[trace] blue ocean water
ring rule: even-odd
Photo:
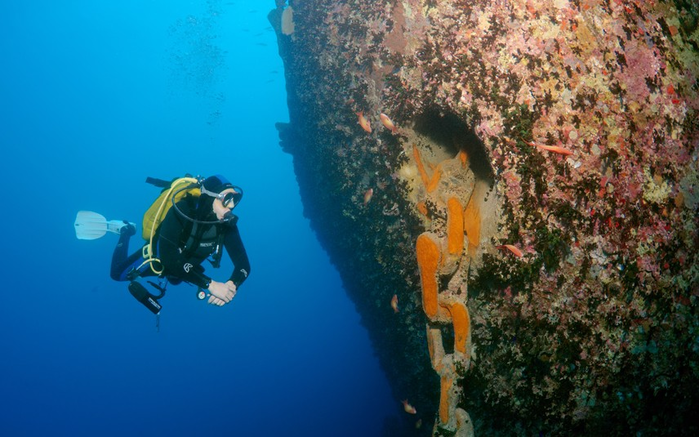
[[[288,120],[282,65],[266,15],[275,2],[138,0],[104,1],[69,0],[57,1],[1,2],[0,7],[0,162],[5,198],[1,216],[3,297],[0,307],[0,435],[5,436],[329,436],[379,435],[385,417],[400,413],[352,303],[305,219],[290,157],[281,151],[274,122]],[[98,211],[111,219],[138,221],[159,190],[144,183],[146,176],[172,178],[187,173],[206,175],[221,173],[245,189],[245,197],[236,211],[253,272],[231,305],[219,309],[196,300],[193,286],[169,287],[157,332],[154,317],[128,294],[126,285],[109,279],[109,265],[116,235],[93,241],[76,240],[72,224],[78,209]],[[227,258],[214,278],[227,278],[231,267]],[[135,236],[132,250],[142,242]]]

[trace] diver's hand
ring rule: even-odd
[[[208,300],[208,303],[211,304],[219,306],[224,306],[225,304],[226,303],[222,300],[212,295],[211,294]]]
[[[226,283],[217,282],[212,280],[209,285],[208,290],[211,295],[209,299],[209,303],[213,303],[221,306],[228,303],[232,300],[235,295],[235,286],[230,280]],[[232,291],[229,284],[233,285]]]
[[[226,287],[227,286],[229,291],[232,292],[232,298],[230,299],[234,298],[237,292],[237,288],[234,282],[230,280],[225,283]]]

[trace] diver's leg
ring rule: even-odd
[[[111,278],[117,281],[124,281],[128,279],[126,276],[132,270],[132,266],[137,267],[143,260],[142,251],[140,250],[128,257],[128,250],[130,237],[135,234],[135,228],[131,225],[127,225],[122,228],[119,240],[114,250],[111,265],[111,269],[110,274]]]

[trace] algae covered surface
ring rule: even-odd
[[[410,400],[418,412],[385,423],[385,435],[500,435],[629,433],[693,435],[698,431],[690,416],[699,404],[699,261],[697,257],[699,202],[699,84],[699,9],[691,2],[568,0],[534,1],[346,1],[294,1],[270,13],[285,63],[290,122],[278,124],[282,148],[292,154],[307,216],[337,267],[371,337],[397,398]],[[389,303],[395,293],[401,310],[394,312]],[[286,32],[282,32],[282,14],[287,13]]]

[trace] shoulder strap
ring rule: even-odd
[[[213,268],[219,268],[222,256],[223,250],[223,246],[226,232],[222,228],[217,236],[216,247],[214,253],[212,254],[210,262]]]

